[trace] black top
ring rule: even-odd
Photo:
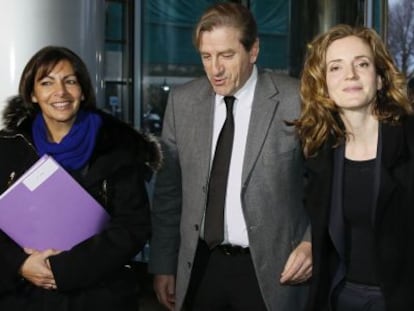
[[[346,275],[346,279],[350,281],[364,284],[377,285],[378,281],[375,269],[374,235],[372,214],[373,208],[373,202],[375,163],[375,159],[363,161],[354,161],[345,159],[344,172],[344,182],[343,205],[346,230],[345,235],[345,244],[346,264],[347,270]]]

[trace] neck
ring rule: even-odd
[[[59,122],[50,124],[50,122],[46,122],[47,132],[49,142],[60,143],[64,137],[68,134],[72,126],[72,124],[68,124],[63,122]]]
[[[352,112],[348,112],[341,115],[343,121],[348,135],[345,150],[345,156],[350,159],[355,160],[368,160],[376,157],[378,140],[378,125],[379,123],[375,116],[370,113]]]

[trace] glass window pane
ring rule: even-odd
[[[389,0],[388,5],[388,25],[387,36],[388,46],[393,56],[396,63],[402,72],[408,77],[412,77],[414,74],[414,2],[411,0]]]

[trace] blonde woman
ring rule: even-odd
[[[305,204],[311,218],[313,254],[313,277],[311,283],[311,294],[307,310],[333,310],[337,311],[364,310],[414,310],[414,251],[411,243],[414,236],[414,122],[412,108],[407,98],[405,79],[397,69],[381,38],[371,29],[339,25],[317,37],[310,43],[301,80],[302,109],[300,118],[295,122],[302,142],[307,168],[307,187],[305,193]]]

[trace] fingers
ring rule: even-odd
[[[168,309],[168,310],[173,311],[175,304],[175,277],[172,275],[155,275],[154,278],[154,289],[157,296],[158,301]]]
[[[304,261],[302,261],[297,263],[294,267],[292,274],[287,278],[286,278],[285,282],[289,282],[290,284],[294,284],[301,283],[306,281],[311,277],[312,273],[312,264],[308,264]]]
[[[46,282],[44,279],[43,282],[39,282],[39,284],[37,286],[47,290],[57,290],[57,286],[54,280],[50,280]]]
[[[30,255],[36,252],[36,250],[31,248],[24,248],[24,250],[26,254]]]
[[[307,280],[311,277],[312,273],[312,263],[311,244],[308,242],[302,242],[290,255],[286,263],[283,271],[281,275],[280,281],[282,284],[287,283],[291,284],[295,284],[303,282]]]
[[[281,283],[285,283],[289,278],[291,278],[293,272],[291,269],[292,264],[294,260],[294,253],[291,253],[286,263],[283,272],[282,270],[280,281]]]
[[[56,284],[47,284],[43,286],[44,289],[49,290],[57,290],[57,288]]]
[[[45,258],[47,258],[51,256],[57,255],[58,254],[62,252],[54,249],[48,249],[42,252],[42,253]]]
[[[42,252],[35,250],[29,249],[25,249],[26,253],[30,254],[21,267],[20,272],[23,278],[37,286],[46,289],[50,290],[57,289],[56,282],[47,257],[57,253],[55,250],[46,250]]]
[[[175,295],[167,292],[168,291],[162,290],[164,291],[160,291],[156,292],[156,295],[159,302],[163,305],[169,310],[174,310],[175,302]]]

